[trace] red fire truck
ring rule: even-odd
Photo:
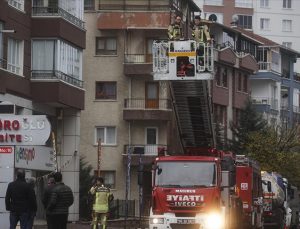
[[[214,149],[215,140],[212,122],[211,101],[209,86],[209,80],[213,78],[214,60],[212,47],[206,43],[197,44],[194,40],[181,41],[155,42],[153,46],[153,71],[155,80],[164,80],[169,82],[180,138],[183,153],[181,155],[165,156],[158,157],[155,161],[153,171],[152,202],[152,207],[150,211],[150,229],[178,229],[182,228],[209,229],[243,229],[245,219],[249,220],[249,225],[259,229],[262,225],[259,207],[260,199],[258,180],[256,167],[248,165],[249,170],[245,170],[241,165],[236,167],[234,154]],[[177,74],[182,60],[193,66],[187,75]],[[254,187],[256,194],[249,193]],[[247,193],[245,189],[246,181],[248,185]],[[237,178],[240,183],[236,186]],[[246,201],[249,206],[246,208]],[[199,54],[200,46],[202,50]],[[238,188],[243,186],[243,190]]]

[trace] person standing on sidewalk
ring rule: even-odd
[[[36,206],[36,200],[35,196],[34,191],[26,181],[25,178],[25,171],[20,168],[17,172],[17,179],[14,181],[8,184],[5,199],[6,210],[10,212],[10,229],[15,229],[20,220],[20,229],[26,229],[30,213],[30,206]]]
[[[70,187],[69,187],[62,182],[62,175],[60,172],[56,172],[53,176],[56,183],[51,185],[46,189],[43,199],[43,203],[46,210],[46,217],[47,221],[48,229],[67,229],[68,211],[69,207],[73,204],[74,200],[73,193]]]
[[[109,211],[109,202],[113,200],[113,196],[110,192],[110,189],[104,186],[104,182],[103,178],[97,176],[96,180],[96,184],[92,187],[91,188],[89,192],[93,195],[94,199],[93,208],[93,214],[92,229],[97,229],[98,227],[98,223],[102,224],[102,229],[106,229],[107,218],[107,214]]]
[[[27,222],[26,229],[31,229],[33,228],[34,220],[34,219],[36,215],[37,209],[37,205],[36,201],[34,202],[29,205],[29,217]],[[34,189],[36,181],[37,180],[33,177],[32,177],[28,179],[27,182],[31,188],[32,190],[33,196],[34,194],[34,199],[36,200],[36,197]]]

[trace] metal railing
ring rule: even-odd
[[[126,200],[122,200],[116,199],[111,202],[109,208],[110,209],[109,214],[109,219],[116,219],[125,217],[126,215]],[[136,202],[135,200],[128,200],[128,215],[126,216],[132,217],[134,217],[136,214],[135,210]]]
[[[253,5],[252,0],[235,0],[235,7],[249,8],[253,8]]]
[[[172,108],[171,104],[171,100],[167,99],[146,99],[132,98],[130,99],[125,99],[124,102],[124,108],[127,109],[134,109],[153,110],[171,110]]]
[[[140,11],[162,11],[169,10],[170,6],[170,2],[172,2],[172,0],[99,0],[98,10],[119,10]]]
[[[152,63],[152,54],[125,54],[124,57],[124,63]]]
[[[298,106],[293,106],[293,112],[296,113],[300,113],[300,107]]]
[[[3,59],[0,58],[0,68],[7,70],[7,60]]]
[[[269,105],[271,109],[276,110],[280,109],[278,107],[278,99],[271,98],[265,97],[252,97],[252,103],[255,105]]]
[[[52,79],[50,80],[56,79],[61,80],[70,84],[78,87],[83,88],[83,81],[80,80],[76,78],[66,74],[60,71],[54,70],[32,70],[31,77],[33,79],[43,79],[41,80]]]
[[[224,0],[204,0],[204,4],[207,5],[222,6],[224,4],[223,1]]]
[[[166,151],[167,149],[167,145],[160,144],[148,145],[138,144],[140,145],[124,145],[124,154],[127,155],[129,151],[129,149],[131,150],[131,154],[136,155],[141,155],[156,156],[159,154],[157,153],[162,153]]]
[[[35,16],[59,16],[70,22],[75,25],[83,29],[84,27],[84,23],[82,20],[71,14],[65,10],[59,7],[53,7],[41,6],[43,7],[37,6],[33,6],[32,9],[32,15]]]
[[[259,67],[259,71],[260,70],[270,71],[271,69],[271,62],[258,62]]]

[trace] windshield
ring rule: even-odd
[[[215,163],[211,162],[184,162],[161,162],[157,164],[156,174],[155,179],[155,185],[162,187],[196,187],[200,186],[209,187],[216,185],[216,168]]]

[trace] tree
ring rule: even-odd
[[[253,132],[259,132],[264,130],[267,126],[267,121],[263,119],[262,115],[255,110],[250,100],[248,100],[244,109],[242,110],[241,115],[237,123],[231,123],[231,128],[233,135],[233,139],[229,141],[229,148],[236,154],[245,154],[245,150],[246,150],[245,146],[249,140],[249,135]]]
[[[90,205],[88,192],[91,186],[93,177],[91,175],[93,169],[92,166],[85,161],[85,157],[81,157],[80,160],[80,175],[79,180],[80,184],[79,191],[79,214],[81,219],[89,220],[91,217],[91,207]]]

